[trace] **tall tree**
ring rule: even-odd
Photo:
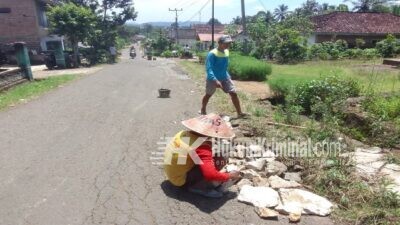
[[[392,0],[350,0],[344,0],[353,4],[353,11],[360,12],[379,12],[383,6],[387,6]]]
[[[392,8],[392,13],[396,15],[400,16],[400,5],[393,5]]]
[[[300,11],[296,14],[300,14],[302,16],[312,16],[317,14],[321,11],[321,7],[317,1],[313,0],[308,0],[302,4],[302,6],[297,10]]]
[[[222,24],[218,19],[214,18],[214,24],[217,25],[221,25]],[[212,17],[208,22],[208,23],[206,24],[211,25],[213,21]]]
[[[339,4],[336,9],[337,11],[344,12],[348,12],[349,10],[348,6],[345,4]]]
[[[283,4],[282,4],[277,7],[279,8],[275,8],[274,13],[274,17],[279,21],[280,21],[284,20],[287,16],[289,12],[288,11],[288,6]]]
[[[68,3],[55,6],[50,9],[47,14],[50,24],[50,32],[60,35],[65,35],[71,43],[73,47],[74,55],[73,59],[74,67],[78,67],[78,42],[84,42],[94,31],[96,24],[96,17],[94,13],[89,9],[85,7],[76,5],[72,3]]]

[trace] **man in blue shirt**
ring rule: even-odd
[[[206,93],[203,99],[202,103],[201,114],[207,115],[206,108],[210,98],[215,92],[217,88],[221,88],[224,92],[230,95],[238,115],[238,117],[242,117],[248,115],[242,112],[239,99],[234,85],[228,72],[229,58],[229,48],[232,42],[232,38],[228,35],[224,35],[218,39],[218,47],[214,49],[209,52],[206,61],[206,68],[207,74],[206,89]]]

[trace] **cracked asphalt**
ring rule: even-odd
[[[141,59],[130,60],[124,57],[120,63],[108,66],[94,74],[86,76],[28,103],[0,112],[0,225],[57,225],[104,224],[108,225],[143,224],[288,224],[288,219],[283,216],[277,221],[260,220],[254,212],[252,207],[238,202],[233,194],[219,200],[211,200],[189,194],[172,187],[165,181],[161,167],[153,164],[151,152],[156,152],[161,137],[170,137],[182,128],[180,120],[196,116],[203,90],[198,88],[195,83],[177,70],[174,62],[166,60],[149,61]],[[311,224],[326,225],[333,224],[329,218],[310,217],[303,216],[301,224]],[[159,87],[172,89],[171,98],[167,99],[157,98]]]

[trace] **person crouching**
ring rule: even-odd
[[[167,146],[164,155],[164,170],[168,181],[175,186],[184,188],[193,193],[212,198],[219,198],[223,196],[223,187],[227,184],[240,178],[239,171],[234,171],[227,173],[220,171],[224,164],[221,158],[213,156],[212,145],[211,138],[222,138],[229,139],[234,137],[233,131],[221,117],[215,114],[209,114],[183,121],[182,123],[187,129],[176,134],[172,140]]]

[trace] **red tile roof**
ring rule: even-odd
[[[198,36],[198,40],[200,40],[202,42],[211,42],[212,38],[212,34],[203,34],[199,33]],[[217,41],[220,37],[224,35],[225,34],[220,34],[216,33],[215,35],[214,33],[214,41]]]
[[[314,31],[317,33],[340,33],[363,34],[386,34],[390,33],[395,34],[400,34],[400,16],[397,16],[390,13],[367,13],[345,12],[335,12],[327,14],[311,17],[314,24]]]

